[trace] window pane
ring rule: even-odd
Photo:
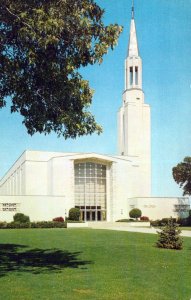
[[[106,165],[90,162],[84,162],[86,163],[81,163],[75,164],[75,205],[82,206],[100,207],[100,209],[106,209]]]

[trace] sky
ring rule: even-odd
[[[145,102],[151,106],[152,142],[152,196],[166,197],[181,196],[183,192],[172,179],[172,167],[183,160],[184,156],[191,156],[191,0],[135,0],[135,19],[140,55],[143,61],[143,88],[145,95]],[[11,114],[8,107],[0,110],[0,178],[7,171],[24,150],[31,150],[73,152],[95,152],[105,154],[117,154],[117,112],[122,103],[122,94],[124,90],[124,61],[127,54],[131,14],[131,0],[96,0],[100,7],[105,9],[104,24],[117,23],[124,27],[116,48],[105,56],[102,64],[91,66],[82,70],[83,77],[89,81],[91,86],[95,91],[91,111],[95,116],[98,123],[102,125],[104,132],[99,137],[95,134],[73,140],[59,138],[53,133],[47,136],[36,134],[31,137],[22,123],[22,117],[18,114]]]

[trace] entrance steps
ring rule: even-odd
[[[103,221],[105,222],[99,221],[95,222],[88,222],[88,227],[93,228],[108,228],[116,226],[117,223],[115,222],[109,222]]]

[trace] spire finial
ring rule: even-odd
[[[132,0],[132,19],[134,19],[134,0]]]

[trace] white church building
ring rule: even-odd
[[[125,89],[123,94],[122,105],[118,113],[118,155],[103,155],[95,153],[74,153],[34,151],[25,151],[0,181],[0,221],[11,221],[15,212],[21,212],[29,216],[34,221],[50,220],[60,216],[66,217],[70,208],[75,207],[80,208],[82,221],[115,221],[121,219],[129,218],[129,211],[133,208],[140,208],[143,215],[153,220],[165,217],[176,217],[185,213],[190,207],[188,198],[182,197],[169,198],[165,197],[151,197],[151,139],[150,106],[145,103],[142,87],[142,61],[139,54],[134,17],[134,12],[132,8],[132,14],[127,58],[125,60]]]

